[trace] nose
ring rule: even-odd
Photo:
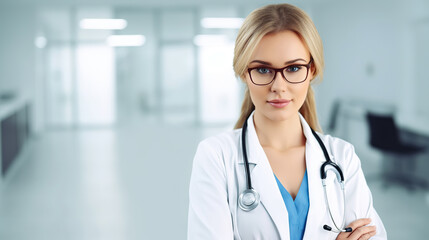
[[[271,85],[271,91],[274,92],[285,92],[287,88],[287,84],[288,84],[280,72],[277,72],[273,81]]]

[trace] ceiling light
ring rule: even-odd
[[[130,46],[142,46],[145,42],[145,36],[143,35],[112,35],[107,38],[107,43],[108,45],[113,47]]]

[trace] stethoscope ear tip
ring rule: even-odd
[[[327,225],[324,225],[323,228],[324,229],[328,231],[331,231],[333,229]]]

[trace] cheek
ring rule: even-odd
[[[250,94],[251,99],[255,106],[256,104],[257,106],[260,101],[265,101],[266,91],[264,87],[257,86],[253,84],[250,80],[251,79],[246,78],[246,84]]]
[[[308,92],[309,86],[309,82],[306,82],[306,84],[301,86],[298,86],[300,87],[294,90],[296,90],[295,92],[295,96],[299,101],[302,104],[305,100]]]
[[[254,88],[256,87],[248,84],[248,87],[251,99],[254,104],[254,105],[258,105],[258,104],[264,96],[264,94],[262,93],[260,88]]]

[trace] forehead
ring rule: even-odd
[[[276,65],[283,65],[285,62],[299,58],[305,59],[308,62],[310,59],[310,54],[306,46],[299,36],[295,32],[287,30],[275,33],[271,33],[264,36],[259,43],[256,48],[252,55],[251,60],[259,60],[266,61],[272,63]]]

